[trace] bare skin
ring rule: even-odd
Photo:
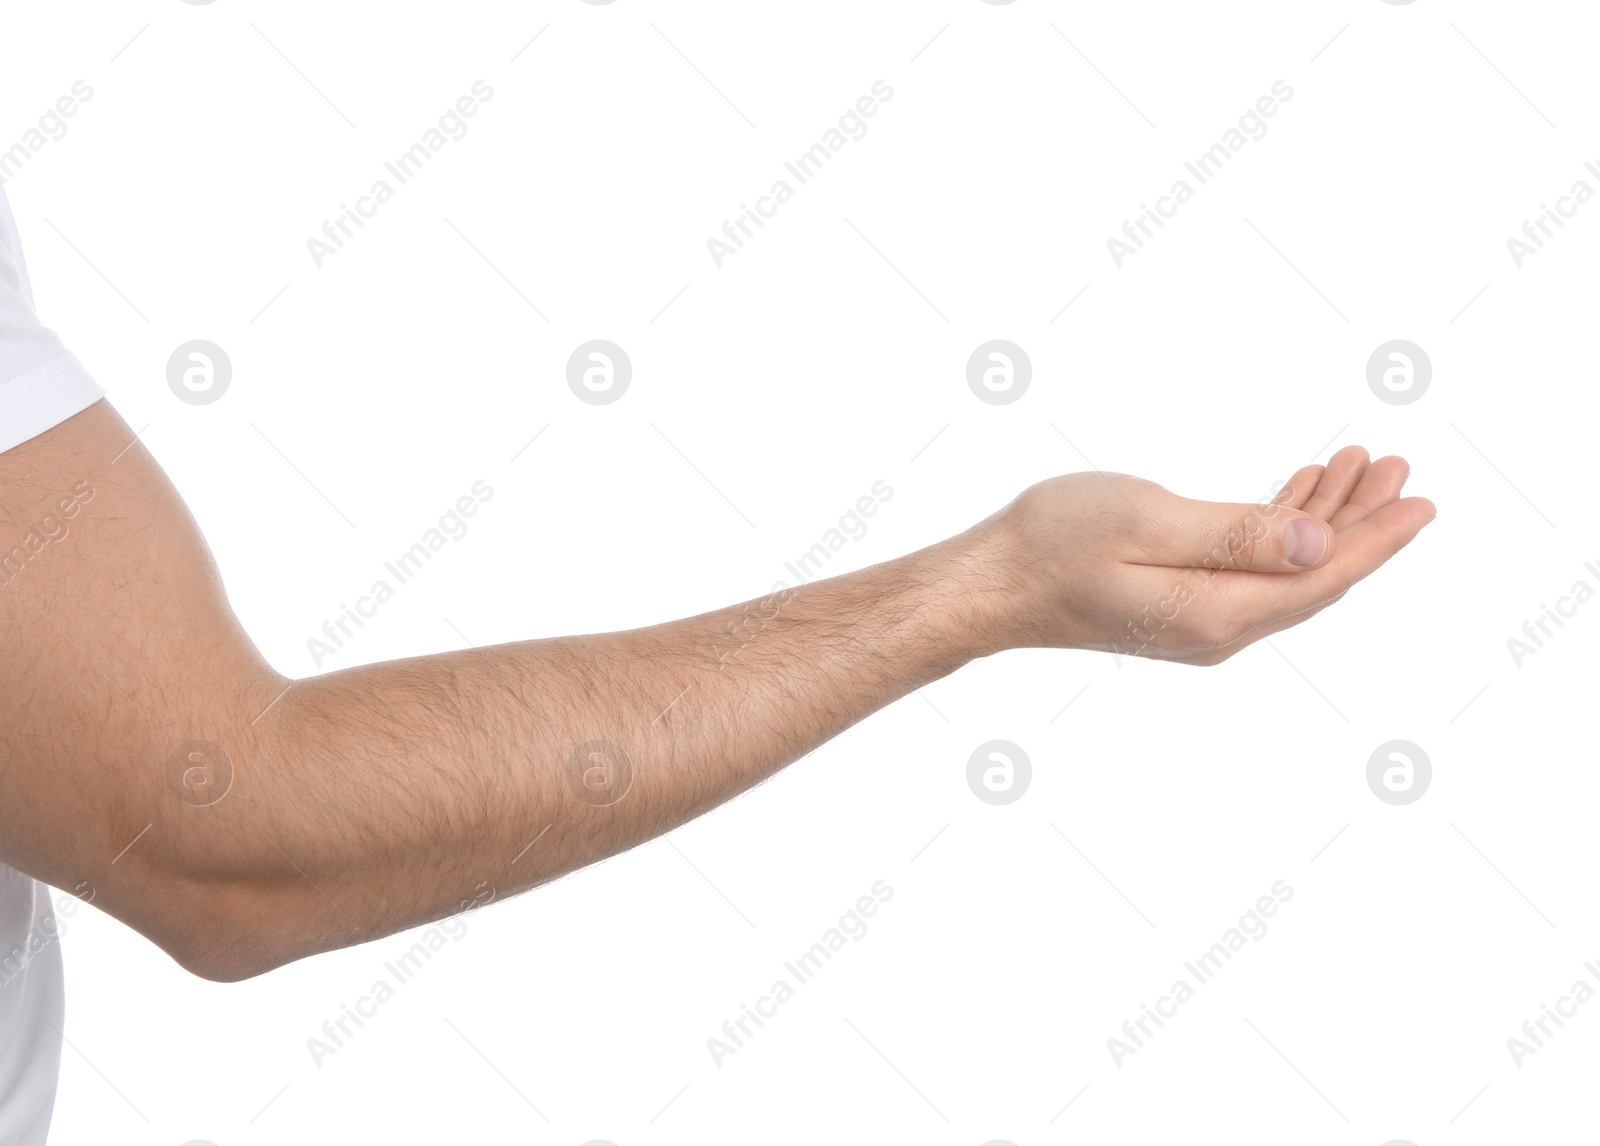
[[[152,939],[194,974],[222,981],[242,979],[309,955],[369,940],[538,885],[659,835],[742,792],[883,706],[975,659],[1018,647],[1093,648],[1209,666],[1327,607],[1406,545],[1435,514],[1427,499],[1400,496],[1408,465],[1351,447],[1297,473],[1269,506],[1191,501],[1129,475],[1081,473],[1045,480],[966,532],[902,558],[724,610],[634,631],[540,640],[376,664],[293,682],[268,666],[233,615],[208,549],[175,490],[117,413],[104,401],[0,458],[0,861],[59,887],[92,891],[94,904]],[[30,546],[65,525],[67,536]]]

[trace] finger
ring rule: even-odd
[[[1145,560],[1136,563],[1181,568],[1252,571],[1258,573],[1302,572],[1322,566],[1337,547],[1332,527],[1314,515],[1278,503],[1265,507],[1255,504],[1203,502],[1170,495],[1157,504],[1151,517],[1156,526],[1144,548]]]
[[[1367,467],[1369,458],[1365,448],[1353,445],[1344,448],[1334,454],[1327,463],[1326,471],[1313,496],[1303,508],[1307,512],[1328,521],[1347,501],[1357,486]]]
[[[1274,503],[1302,510],[1313,494],[1325,471],[1325,467],[1321,465],[1310,465],[1298,470],[1273,498]]]
[[[1339,530],[1336,559],[1324,573],[1331,581],[1347,586],[1355,584],[1373,572],[1413,539],[1437,514],[1436,506],[1424,496],[1399,499],[1377,508],[1364,518]]]
[[[1256,575],[1247,583],[1242,575],[1223,574],[1227,595],[1246,616],[1281,618],[1330,602],[1375,571],[1408,544],[1435,517],[1436,509],[1432,502],[1419,496],[1395,500],[1372,511],[1367,517],[1338,531],[1332,556],[1322,566],[1299,576],[1264,578]]]
[[[1387,456],[1371,463],[1344,507],[1337,511],[1329,521],[1336,531],[1366,517],[1374,510],[1397,499],[1409,475],[1409,464],[1403,457]]]

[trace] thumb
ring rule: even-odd
[[[1191,502],[1185,507],[1185,526],[1174,533],[1190,540],[1172,546],[1163,563],[1170,565],[1263,572],[1299,572],[1320,567],[1330,558],[1335,546],[1335,533],[1328,523],[1313,515],[1281,504],[1246,504]]]

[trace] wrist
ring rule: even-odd
[[[989,521],[910,556],[919,564],[915,577],[920,584],[925,602],[922,612],[932,639],[961,664],[1026,644],[1017,622],[1019,589],[1002,531]]]

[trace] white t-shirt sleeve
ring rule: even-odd
[[[18,232],[4,192],[0,189],[0,454],[45,432],[106,396],[103,390],[49,328],[37,317]]]

